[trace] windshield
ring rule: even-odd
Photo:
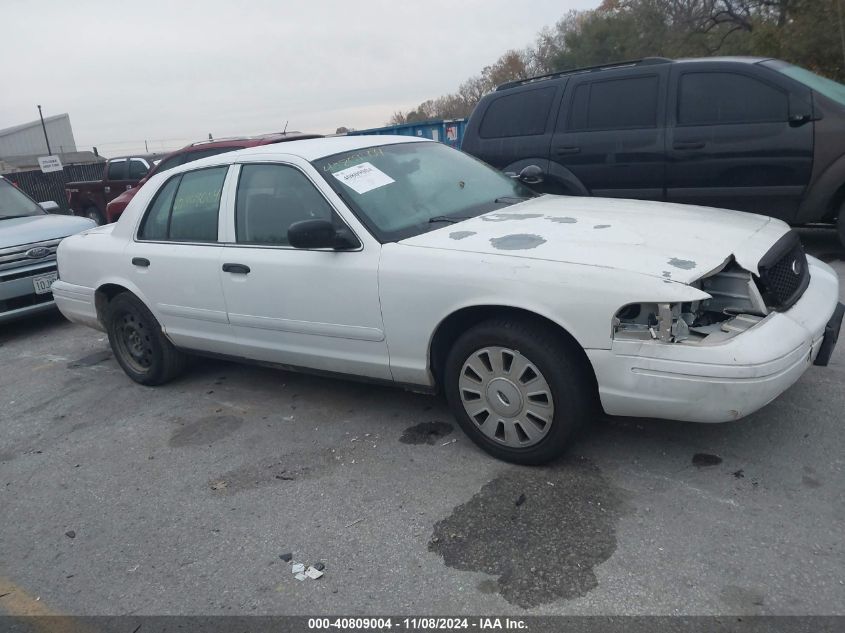
[[[0,220],[16,217],[42,215],[46,213],[40,206],[6,180],[0,177]]]
[[[535,195],[517,181],[506,176],[472,157],[436,142],[418,142],[369,147],[327,157],[313,163],[330,185],[351,208],[378,240],[385,242],[401,240],[506,206]]]
[[[767,63],[765,65],[805,85],[815,91],[845,106],[845,85],[814,73],[806,69],[793,65],[781,62]]]

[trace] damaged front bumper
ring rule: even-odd
[[[604,410],[611,415],[664,418],[700,422],[721,422],[741,418],[763,407],[792,385],[816,359],[826,363],[835,344],[842,315],[839,302],[839,282],[833,268],[809,256],[810,282],[800,299],[785,312],[773,312],[745,331],[719,344],[707,345],[674,345],[655,340],[635,340],[615,339],[610,350],[586,350],[594,369]]]

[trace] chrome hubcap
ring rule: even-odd
[[[462,367],[458,385],[462,403],[467,414],[481,432],[491,440],[509,447],[524,448],[535,444],[542,440],[550,430],[554,415],[554,404],[550,386],[537,367],[517,351],[502,347],[492,346],[480,349],[469,356]]]

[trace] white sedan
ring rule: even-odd
[[[714,209],[640,201],[534,195],[518,181],[442,144],[406,137],[352,136],[296,141],[219,155],[156,175],[136,195],[118,222],[62,241],[58,254],[60,280],[52,286],[56,303],[68,319],[107,331],[116,358],[131,379],[148,386],[168,382],[182,371],[187,353],[213,355],[392,383],[416,390],[443,390],[462,429],[483,449],[504,460],[535,465],[560,456],[571,433],[601,406],[607,414],[715,422],[737,419],[764,406],[795,382],[812,363],[827,364],[843,318],[836,275],[828,265],[805,255],[798,239],[785,223],[767,217]]]

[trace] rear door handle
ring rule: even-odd
[[[704,147],[706,143],[703,141],[690,141],[686,142],[675,142],[672,147],[677,150],[689,150],[700,149]]]
[[[580,153],[581,149],[580,147],[572,146],[562,147],[556,149],[555,152],[558,155],[568,155]]]
[[[148,259],[140,257],[133,257],[132,260],[132,264],[136,266],[143,267],[149,267],[150,263]]]
[[[251,269],[247,265],[235,263],[225,263],[221,266],[223,271],[237,274],[248,274]]]

